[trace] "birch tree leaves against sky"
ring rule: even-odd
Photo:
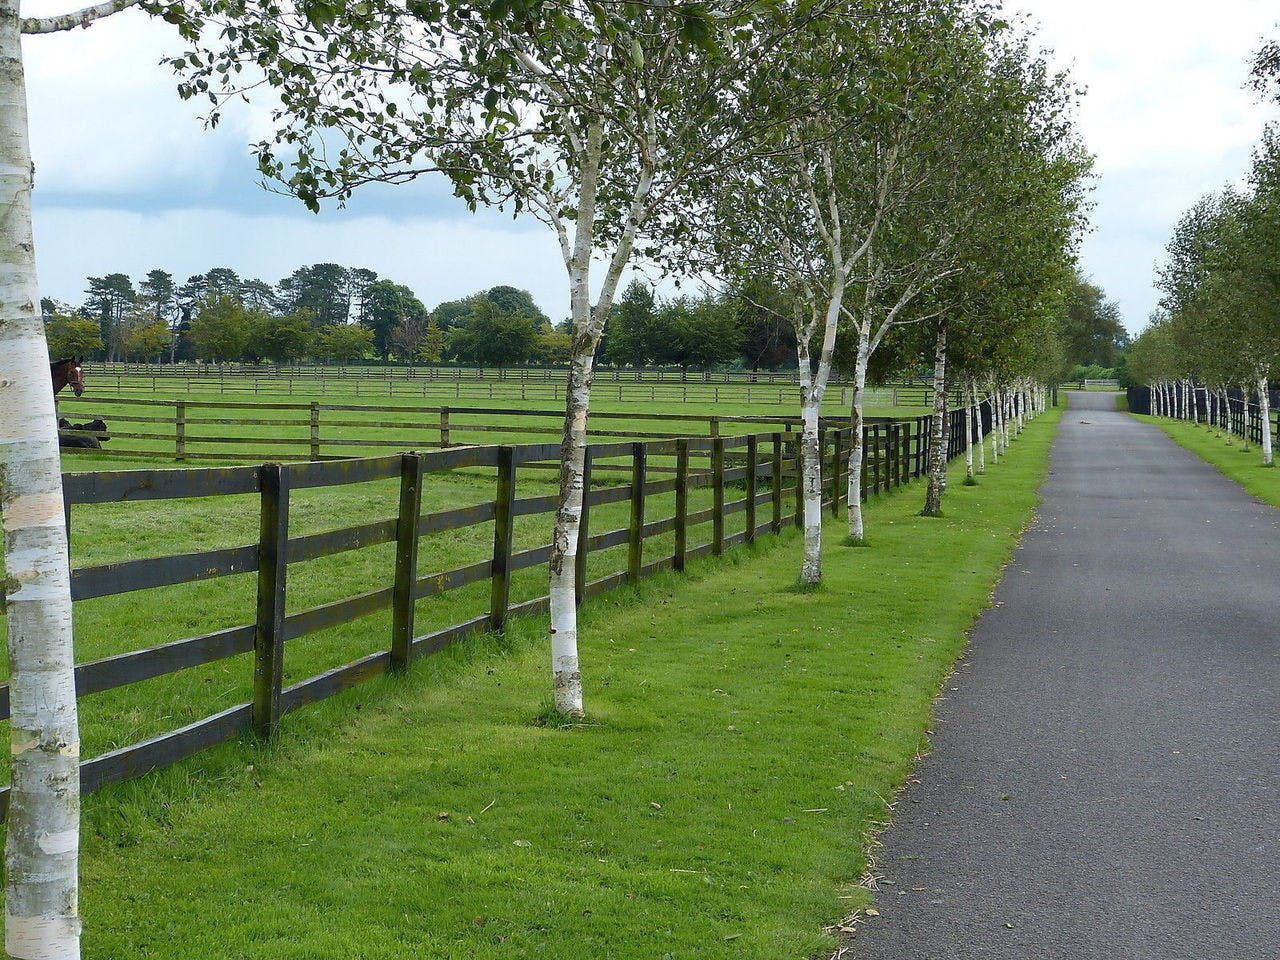
[[[1266,424],[1270,406],[1269,382],[1280,366],[1280,270],[1276,269],[1274,253],[1280,243],[1280,136],[1274,127],[1267,130],[1255,150],[1246,185],[1202,198],[1183,215],[1170,239],[1157,282],[1163,292],[1160,313],[1132,346],[1130,374],[1154,388],[1156,412],[1191,412],[1225,400],[1226,390],[1238,389],[1246,399],[1257,400],[1261,420]],[[1262,464],[1274,465],[1270,430],[1262,430]],[[1203,397],[1198,406],[1190,400]]]
[[[836,348],[844,372],[854,380],[848,495],[851,540],[863,540],[860,498],[862,398],[872,356],[895,327],[965,316],[964,304],[934,295],[945,280],[977,265],[999,273],[983,239],[1016,213],[1028,221],[1061,222],[1066,209],[1069,229],[1051,255],[1055,265],[1070,254],[1086,163],[1075,142],[1069,111],[1076,95],[1065,76],[1053,73],[1029,49],[1025,36],[977,4],[883,4],[879,16],[852,20],[831,14],[820,36],[795,38],[808,46],[788,54],[784,68],[761,70],[748,100],[754,113],[787,104],[790,119],[770,126],[759,153],[741,169],[722,169],[693,208],[704,211],[701,239],[716,272],[744,279],[766,277],[785,293],[798,344],[805,496],[805,544],[801,580],[813,584],[821,579],[818,414]],[[1053,163],[1069,178],[1045,192],[1029,182]],[[809,111],[793,110],[808,97]],[[938,368],[945,380],[945,349]]]

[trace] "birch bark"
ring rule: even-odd
[[[6,847],[5,945],[9,956],[23,960],[73,960],[80,956],[77,876],[79,845],[79,736],[75,691],[69,568],[55,409],[39,303],[30,204],[32,178],[18,0],[0,0],[0,190],[4,204],[0,225],[0,463],[0,509],[4,526],[12,768]]]
[[[864,435],[864,402],[865,382],[869,356],[868,344],[860,334],[857,356],[855,360],[854,383],[850,422],[851,426],[851,442],[848,456],[847,483],[848,523],[850,540],[861,543],[865,536],[861,494]]]
[[[1251,415],[1249,397],[1249,387],[1246,382],[1242,382],[1240,388],[1242,395],[1242,450],[1246,452],[1250,450],[1250,440],[1249,436],[1251,423]]]
[[[1273,466],[1273,447],[1270,427],[1269,390],[1267,371],[1263,368],[1258,371],[1257,389],[1259,396],[1259,411],[1261,431],[1262,460],[1263,466]]]
[[[966,466],[966,484],[971,485],[976,484],[975,473],[975,465],[973,437],[973,418],[975,414],[975,410],[973,394],[966,387],[962,387],[964,416],[964,435]]]
[[[976,443],[978,459],[977,471],[979,475],[985,474],[985,452],[982,410],[977,381],[971,381],[970,390],[975,412]]]
[[[924,511],[925,516],[937,516],[941,514],[941,504],[946,467],[945,424],[947,404],[946,385],[946,322],[940,322],[935,346],[934,389],[934,407],[931,425],[929,476]]]

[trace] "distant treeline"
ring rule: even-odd
[[[433,363],[445,361],[496,366],[567,361],[571,347],[568,321],[553,325],[527,291],[503,285],[428,309],[415,292],[368,269],[321,263],[302,267],[274,285],[219,266],[179,284],[170,273],[156,268],[137,283],[121,272],[89,278],[84,302],[77,307],[45,298],[41,306],[51,355],[113,360],[294,362],[305,361],[348,363],[369,360]],[[699,369],[730,365],[759,369],[783,368],[795,363],[795,340],[790,324],[779,319],[771,291],[745,289],[659,300],[647,284],[634,280],[612,309],[598,357],[605,363],[634,366],[654,364]]]

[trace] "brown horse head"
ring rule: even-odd
[[[61,359],[50,364],[54,393],[57,394],[65,386],[70,385],[77,397],[82,396],[84,389],[83,366],[82,358],[74,357]]]

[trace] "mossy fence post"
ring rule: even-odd
[[[273,737],[278,727],[281,708],[289,523],[289,474],[279,462],[261,466],[260,523],[256,618],[254,644],[254,685],[252,724],[258,734],[266,738]]]
[[[647,459],[647,446],[642,442],[633,442],[632,447],[632,462],[628,540],[627,581],[635,584],[640,580],[643,558],[643,530],[645,522],[645,486]]]
[[[415,617],[415,597],[419,541],[418,528],[424,470],[422,457],[414,452],[402,455],[399,504],[397,520],[395,569],[392,598],[391,666],[394,671],[406,668],[410,664]]]
[[[513,551],[516,478],[515,450],[510,446],[501,446],[497,453],[497,488],[494,505],[494,526],[489,627],[496,632],[503,631],[508,618],[510,594],[511,556]]]

